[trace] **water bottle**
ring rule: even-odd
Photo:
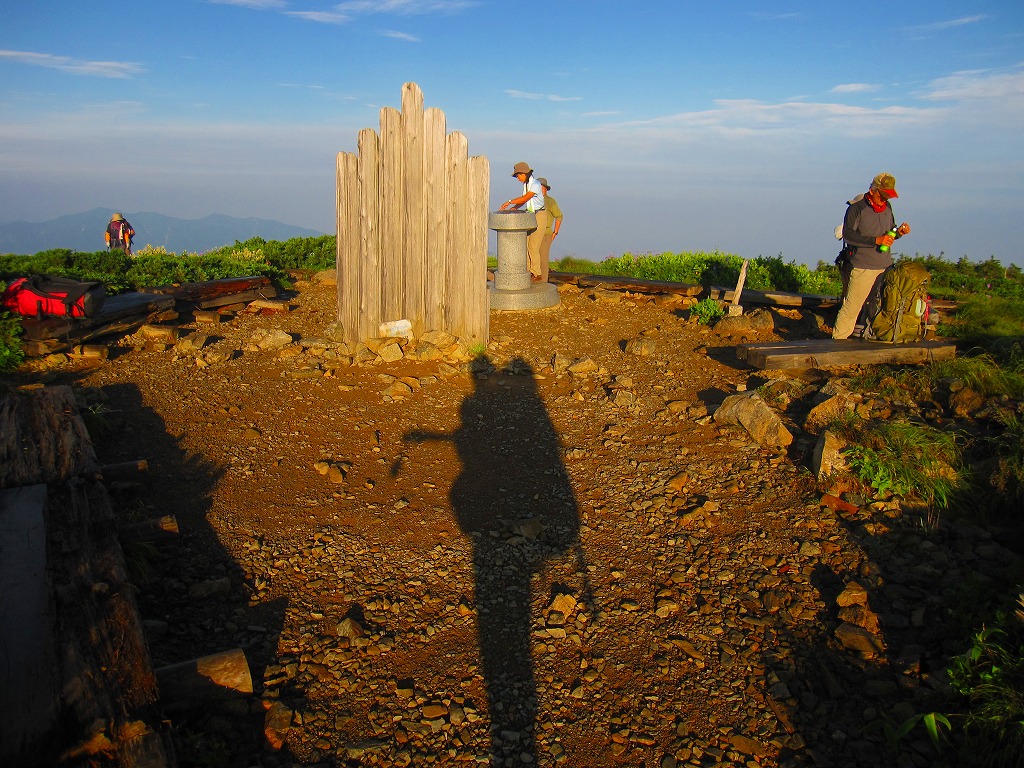
[[[890,245],[882,244],[877,247],[880,252],[886,253],[890,251]],[[897,232],[896,228],[891,228],[886,234],[895,238]]]

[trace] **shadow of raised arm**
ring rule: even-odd
[[[403,441],[407,443],[420,443],[430,441],[454,441],[455,437],[454,433],[438,432],[429,432],[421,430],[414,430],[403,436]]]

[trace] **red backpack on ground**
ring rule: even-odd
[[[0,305],[9,312],[26,317],[56,317],[89,318],[98,313],[105,298],[105,290],[102,283],[47,275],[35,275],[24,278],[18,278],[9,284],[0,298]]]

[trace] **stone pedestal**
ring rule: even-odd
[[[523,310],[545,308],[558,305],[560,300],[556,287],[549,283],[532,283],[527,260],[527,234],[536,229],[536,216],[528,211],[490,211],[488,226],[497,233],[497,265],[493,286],[489,286],[490,309]]]

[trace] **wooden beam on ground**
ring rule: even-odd
[[[18,755],[43,755],[59,710],[54,614],[46,577],[46,529],[44,517],[47,495],[47,485],[37,485],[0,490],[0,593],[4,596],[0,603],[0,711],[0,763],[13,766],[21,762]]]
[[[161,704],[166,708],[180,710],[227,698],[235,698],[254,693],[251,674],[244,652],[240,649],[234,649],[204,657],[163,667],[155,671],[159,687]]]
[[[119,531],[122,542],[133,541],[140,541],[155,542],[176,537],[179,533],[179,528],[177,520],[173,515],[166,515],[156,518],[152,518],[121,527]]]
[[[104,764],[120,768],[164,768],[174,764],[157,703],[157,687],[120,545],[109,495],[99,473],[99,466],[69,386],[9,393],[0,398],[0,541],[0,675],[0,764],[7,768],[33,768],[40,765]]]
[[[593,288],[598,287],[614,290],[626,290],[638,293],[646,293],[650,294],[669,293],[685,296],[697,296],[704,290],[703,286],[691,284],[652,280],[626,278],[622,277],[551,271],[549,275],[549,281],[553,283],[565,283],[574,284],[582,288]]]
[[[192,302],[199,310],[205,310],[239,304],[247,304],[259,300],[273,298],[276,294],[273,288],[267,289],[261,288],[248,291],[205,299]]]
[[[24,391],[9,392],[0,398],[0,489],[45,483],[62,482],[77,476],[95,476],[99,474],[99,464],[85,425],[80,416],[70,386],[60,386]]]
[[[152,287],[140,289],[140,293],[170,296],[176,300],[196,303],[210,302],[220,297],[230,297],[256,291],[259,295],[255,298],[273,298],[278,294],[267,277],[261,275],[253,276],[226,278],[213,280]],[[234,300],[222,303],[238,303]]]
[[[813,339],[796,341],[785,341],[738,345],[737,356],[752,366],[761,369],[798,369],[844,367],[860,365],[922,363],[955,358],[955,344],[944,341],[923,341],[910,344],[891,344],[853,340]]]
[[[30,339],[50,339],[68,335],[83,339],[88,337],[87,332],[128,318],[145,317],[173,306],[173,300],[166,297],[139,293],[127,293],[108,297],[98,313],[92,317],[76,319],[59,317],[35,318],[22,318],[23,338]]]
[[[107,297],[100,311],[92,318],[73,319],[56,317],[39,319],[33,318],[22,318],[23,335],[21,345],[28,356],[39,356],[69,349],[88,340],[111,335],[129,333],[146,322],[151,316],[165,312],[174,306],[174,299],[170,297],[137,293],[128,293]]]
[[[101,472],[105,481],[109,484],[117,482],[129,481],[138,482],[145,480],[148,475],[149,468],[147,459],[136,460],[101,466]]]
[[[633,278],[575,273],[551,272],[548,279],[554,283],[571,283],[583,288],[599,287],[612,290],[621,290],[647,294],[672,294],[697,298],[712,298],[724,301],[732,301],[735,290],[720,287]],[[826,308],[838,305],[838,297],[771,291],[765,291],[746,288],[742,291],[742,303],[791,308]]]

